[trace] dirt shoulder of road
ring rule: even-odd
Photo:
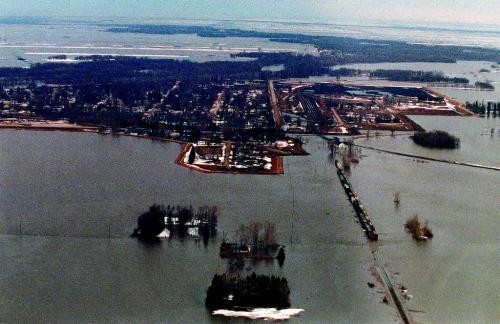
[[[445,98],[445,100],[454,105],[454,107],[457,113],[463,116],[474,116],[475,114],[465,108],[465,105],[457,100],[442,94],[438,92],[433,89],[427,87],[423,88],[430,93],[434,95],[439,96]]]
[[[4,118],[0,120],[0,128],[9,129],[20,129],[43,130],[50,130],[73,131],[84,131],[97,132],[98,127],[94,126],[88,126],[70,123],[66,121],[62,120],[53,121],[45,120],[37,120],[10,118]]]

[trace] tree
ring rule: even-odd
[[[150,207],[148,212],[141,214],[138,219],[138,226],[134,232],[133,236],[137,236],[141,239],[147,240],[151,240],[156,239],[159,234],[165,229],[165,223],[164,219],[166,212],[164,206],[155,204]]]
[[[193,145],[192,147],[189,154],[188,161],[189,164],[193,164],[194,161],[196,156],[195,148]]]

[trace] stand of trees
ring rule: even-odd
[[[213,61],[200,63],[184,60],[136,58],[130,57],[110,57],[102,56],[77,58],[80,62],[74,64],[58,63],[57,62],[32,64],[30,68],[0,68],[0,82],[6,84],[25,84],[29,82],[40,82],[71,85],[84,84],[95,84],[128,82],[132,80],[136,82],[152,82],[159,83],[173,79],[182,80],[219,81],[228,79],[233,80],[251,80],[276,78],[304,77],[329,74],[330,68],[333,63],[326,59],[311,55],[297,55],[290,53],[243,53],[233,55],[233,57],[245,57],[254,59],[250,61]],[[261,70],[264,66],[283,64],[285,69],[278,71]]]
[[[80,62],[75,64],[55,63],[33,64],[30,69],[16,68],[0,68],[0,83],[7,85],[25,84],[32,82],[39,82],[70,85],[89,84],[106,84],[115,85],[135,83],[140,84],[159,84],[176,80],[195,80],[202,81],[241,80],[301,78],[326,75],[335,76],[355,76],[361,74],[367,74],[372,77],[384,78],[393,81],[439,82],[456,83],[470,83],[467,78],[451,78],[440,72],[432,71],[386,70],[380,69],[371,71],[343,68],[331,70],[331,67],[339,63],[324,56],[300,55],[289,53],[241,53],[230,55],[234,57],[241,57],[252,58],[252,61],[216,61],[200,63],[167,59],[156,59],[121,57],[85,57],[77,58]],[[261,70],[264,66],[283,65],[284,69],[277,71]],[[491,84],[484,82],[479,82],[475,85],[484,89],[495,89]]]
[[[287,279],[268,275],[258,275],[254,273],[244,278],[234,275],[227,274],[219,275],[214,275],[212,282],[208,289],[205,303],[208,310],[225,309],[258,308],[276,308],[281,309],[290,307],[290,302],[289,297],[290,291]]]
[[[260,246],[276,245],[276,227],[274,223],[269,222],[265,222],[264,224],[257,222],[253,222],[247,225],[241,224],[238,230],[239,237],[239,241],[240,245],[249,244],[253,246]]]
[[[165,229],[165,222],[164,218],[165,214],[164,209],[159,205],[151,205],[148,211],[140,215],[137,221],[137,227],[133,232],[132,236],[144,240],[157,240],[157,236]]]
[[[273,308],[283,309],[291,306],[289,298],[290,292],[288,281],[284,278],[266,275],[258,275],[254,272],[246,277],[241,277],[239,273],[245,268],[245,257],[251,257],[255,259],[273,257],[272,253],[279,252],[277,257],[281,267],[284,261],[284,247],[276,244],[275,224],[269,222],[263,223],[253,222],[246,225],[241,225],[238,231],[239,243],[226,243],[225,238],[221,244],[221,258],[228,258],[228,269],[223,275],[215,274],[208,289],[205,303],[208,310],[225,309]]]
[[[418,132],[413,135],[412,138],[415,143],[422,146],[433,148],[446,148],[451,149],[458,148],[460,144],[460,139],[444,131],[435,130],[428,132]]]
[[[167,206],[155,204],[150,206],[148,211],[140,215],[137,222],[137,227],[131,236],[146,240],[157,240],[157,236],[164,230],[167,229],[172,232],[177,231],[181,236],[186,234],[188,227],[192,225],[202,229],[202,234],[207,237],[215,234],[216,230],[218,215],[218,208],[215,206],[202,206],[196,212],[191,206],[187,207],[181,206]]]
[[[284,265],[285,257],[285,246],[278,244],[276,238],[276,229],[274,223],[266,222],[264,224],[257,222],[253,222],[247,225],[241,224],[237,232],[238,241],[233,243],[226,242],[224,239],[220,246],[220,256],[223,258],[230,258],[228,259],[239,258],[268,259],[277,259],[280,266]]]
[[[478,88],[484,90],[494,90],[495,88],[491,83],[487,82],[476,81],[475,84],[476,88]]]
[[[257,79],[273,75],[273,72],[260,70],[264,65],[257,62],[237,62],[217,61],[201,63],[166,59],[155,59],[120,57],[114,57],[113,60],[103,58],[80,62],[75,64],[53,63],[33,64],[29,69],[17,68],[0,68],[0,82],[14,84],[31,82],[35,81],[48,83],[73,85],[80,84],[92,84],[117,83],[125,81],[146,82],[154,82],[158,84],[166,80],[179,79],[209,80],[223,80],[227,78],[239,80],[244,79]]]

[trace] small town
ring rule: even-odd
[[[2,88],[0,92],[0,127],[17,129],[88,131],[106,135],[125,135],[172,141],[186,144],[175,163],[201,172],[214,173],[247,173],[280,174],[284,172],[282,156],[307,154],[302,147],[301,134],[336,135],[359,135],[361,130],[418,131],[422,128],[405,116],[409,114],[440,115],[471,115],[464,105],[429,89],[410,87],[381,87],[335,83],[305,83],[286,80],[276,81],[189,81],[173,80],[167,85],[136,84],[134,91],[127,91],[118,84],[90,87],[83,85],[28,84]]]

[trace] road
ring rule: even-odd
[[[279,127],[282,125],[283,121],[280,112],[276,95],[274,87],[273,82],[274,81],[270,80],[268,82],[268,89],[271,101],[271,102],[275,124]]]

